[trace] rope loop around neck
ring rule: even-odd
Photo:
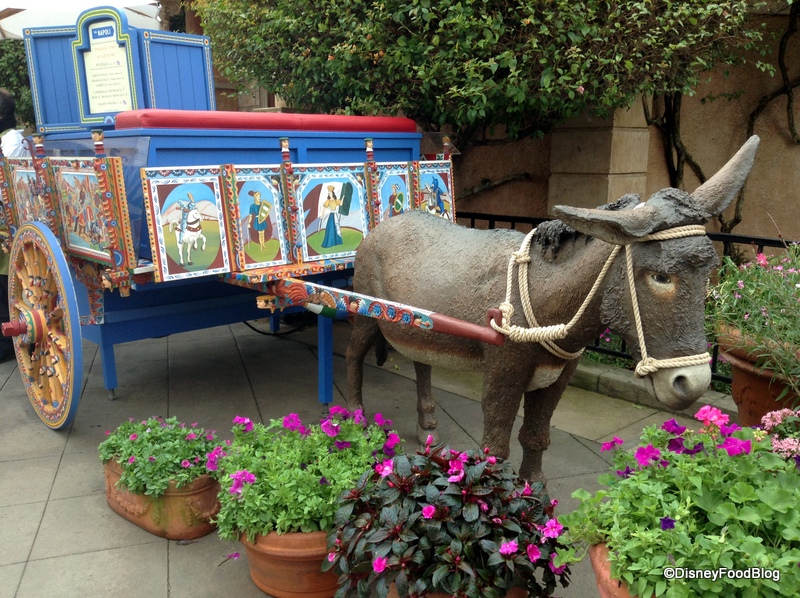
[[[585,349],[575,352],[566,351],[554,342],[565,338],[580,319],[595,296],[611,266],[621,250],[625,249],[626,261],[626,270],[634,319],[642,358],[635,367],[636,376],[643,377],[663,368],[685,367],[707,364],[711,358],[709,352],[688,356],[661,360],[649,357],[647,353],[634,279],[631,245],[614,245],[595,282],[573,318],[566,324],[540,326],[536,320],[531,303],[528,282],[528,268],[523,265],[531,262],[530,247],[536,228],[525,236],[519,250],[511,254],[507,268],[506,295],[504,302],[499,305],[502,316],[501,325],[491,319],[490,326],[514,342],[538,342],[553,355],[566,360],[579,358]],[[660,241],[707,234],[705,228],[699,225],[687,225],[664,230],[638,238],[634,242]],[[515,264],[518,266],[519,294],[528,327],[510,324],[515,311],[511,302]]]

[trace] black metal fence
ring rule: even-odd
[[[504,228],[526,233],[549,219],[520,216],[500,215],[473,212],[459,211],[456,218],[459,222],[472,228],[483,228],[487,229]],[[774,238],[767,238],[725,233],[718,233],[708,232],[708,237],[714,242],[729,246],[744,245],[752,246],[756,252],[761,253],[765,247],[783,248],[787,244],[793,242]],[[632,361],[632,356],[628,353],[624,343],[620,350],[612,349],[602,345],[602,341],[598,337],[593,344],[587,347],[588,350],[615,357]],[[718,347],[713,343],[711,364],[712,374],[712,379],[724,383],[730,383],[731,377],[718,372]]]

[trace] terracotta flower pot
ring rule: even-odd
[[[611,578],[611,567],[608,558],[609,549],[605,543],[592,545],[589,549],[589,556],[595,575],[597,587],[601,598],[633,598],[629,592],[627,586],[624,582],[617,580]]]
[[[730,363],[732,370],[731,394],[737,406],[739,423],[744,426],[760,425],[762,417],[768,412],[791,406],[798,396],[790,391],[780,400],[776,400],[787,387],[786,382],[772,370],[757,368],[755,364],[758,358],[747,348],[747,342],[737,330],[721,327],[717,341],[721,350],[720,355]]]
[[[252,544],[243,533],[239,539],[245,549],[252,580],[259,589],[277,598],[330,598],[336,593],[338,586],[338,577],[333,571],[323,572],[321,568],[328,551],[326,545],[327,532],[320,532],[278,534],[273,532],[264,536],[258,535]]]
[[[505,594],[506,598],[525,598],[528,594],[527,590],[521,587],[513,587]],[[400,598],[394,582],[390,584],[387,598]],[[426,596],[429,598],[450,598],[449,594],[434,592],[429,592]]]
[[[219,483],[207,475],[203,475],[193,482],[177,489],[172,481],[163,496],[156,498],[141,494],[133,494],[123,487],[115,487],[122,473],[120,466],[114,461],[110,461],[104,465],[105,477],[105,485],[108,505],[114,512],[152,534],[172,540],[185,540],[198,538],[213,532],[217,526],[209,520],[219,512],[218,494],[220,489]]]

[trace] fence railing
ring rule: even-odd
[[[550,219],[519,216],[487,214],[475,212],[459,211],[456,218],[459,222],[472,228],[504,228],[527,233],[535,227]],[[766,247],[782,248],[793,242],[780,239],[750,236],[727,233],[720,233],[708,232],[708,236],[712,241],[726,245],[750,245],[760,254]],[[629,360],[634,360],[623,343],[621,349],[617,350],[602,346],[602,342],[599,337],[592,345],[587,346],[588,350],[611,356]],[[731,382],[730,376],[718,372],[719,350],[714,342],[711,354],[712,379],[726,384]]]

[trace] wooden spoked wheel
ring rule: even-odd
[[[38,222],[21,225],[15,236],[10,253],[9,278],[10,324],[6,325],[13,336],[18,366],[31,403],[40,419],[50,428],[58,429],[70,423],[77,409],[82,379],[82,355],[79,311],[74,287],[68,266],[56,237],[46,226]]]

